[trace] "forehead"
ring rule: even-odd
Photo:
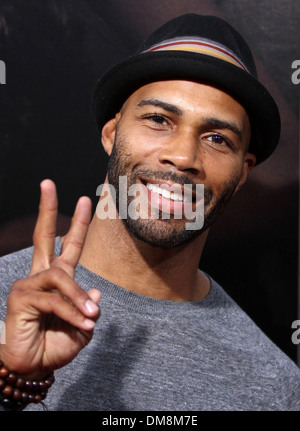
[[[248,116],[244,108],[233,98],[228,94],[217,88],[207,85],[189,81],[179,80],[173,81],[160,81],[151,83],[140,88],[129,97],[123,106],[123,109],[137,109],[143,101],[153,99],[162,101],[175,106],[179,108],[183,115],[190,115],[194,114],[199,117],[218,116],[225,120],[238,122],[247,129],[249,122]]]

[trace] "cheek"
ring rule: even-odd
[[[157,156],[163,147],[164,143],[164,139],[159,138],[151,133],[147,133],[146,129],[141,127],[124,136],[126,144],[126,150],[131,153],[134,158],[138,158],[142,160],[148,159],[151,160],[157,160]]]
[[[205,173],[205,178],[204,185],[212,191],[215,196],[222,194],[227,188],[235,188],[237,185],[241,177],[242,167],[240,164],[225,163],[219,164],[212,162],[204,167]]]

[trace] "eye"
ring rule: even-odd
[[[231,143],[229,139],[219,134],[215,134],[208,136],[204,139],[206,139],[216,146],[226,146],[231,147]]]
[[[153,121],[159,124],[167,124],[167,122],[163,116],[161,115],[156,114],[152,116],[151,117],[152,121]]]
[[[161,114],[155,113],[151,114],[148,114],[142,117],[145,119],[149,120],[155,124],[155,125],[168,126],[169,124],[169,123],[165,116]]]

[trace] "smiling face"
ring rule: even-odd
[[[154,246],[166,248],[180,245],[192,240],[209,227],[220,214],[231,196],[244,182],[255,163],[255,156],[247,153],[247,146],[250,139],[250,127],[248,117],[242,106],[227,94],[213,87],[187,81],[167,81],[151,83],[137,90],[125,103],[120,113],[105,125],[102,132],[102,142],[110,157],[108,169],[108,180],[115,188],[118,196],[119,176],[126,176],[128,188],[137,183],[142,194],[149,204],[146,209],[146,217],[137,219],[127,218],[124,222],[131,233],[138,238]],[[205,209],[203,228],[196,230],[187,230],[183,197],[184,184],[190,184],[193,192],[189,194],[190,206],[196,211],[195,189],[197,184],[203,184]],[[162,216],[164,207],[168,208],[170,216],[169,220]],[[159,218],[151,217],[153,206],[159,211]],[[182,217],[177,219],[176,214],[181,211]],[[133,198],[127,200],[129,206]]]

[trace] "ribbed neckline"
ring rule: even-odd
[[[108,300],[127,308],[134,309],[141,311],[146,311],[157,312],[159,313],[173,310],[177,312],[182,311],[186,312],[194,310],[196,308],[211,308],[215,306],[217,301],[218,291],[217,286],[213,279],[207,275],[209,277],[211,284],[211,288],[207,297],[200,301],[180,301],[163,300],[150,297],[128,290],[115,284],[95,273],[94,273],[79,263],[76,269],[76,280],[79,284],[83,283],[83,289],[86,285],[88,289],[97,288],[102,292],[102,300]],[[59,236],[56,240],[56,254],[60,255],[62,245]]]

